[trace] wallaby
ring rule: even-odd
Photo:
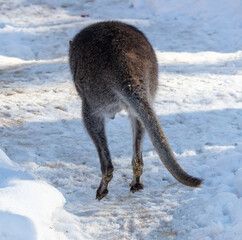
[[[199,187],[203,180],[188,175],[178,164],[174,156],[152,106],[158,84],[158,66],[156,56],[152,47],[143,33],[136,28],[130,25],[116,21],[107,21],[93,24],[85,28],[76,35],[70,43],[69,56],[70,67],[76,89],[82,100],[82,115],[85,126],[96,147],[100,160],[102,176],[101,182],[96,194],[96,198],[100,200],[108,194],[108,184],[112,178],[114,169],[111,159],[107,143],[105,132],[105,117],[113,118],[115,114],[123,109],[127,109],[131,119],[133,136],[133,155],[132,159],[133,175],[133,179],[130,185],[132,193],[144,188],[141,180],[141,176],[143,171],[142,144],[145,129],[147,131],[156,150],[160,158],[165,166],[174,177],[180,182],[185,185],[193,187]]]

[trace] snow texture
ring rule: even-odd
[[[118,240],[122,239],[215,240],[240,240],[242,235],[242,53],[242,0],[208,0],[199,1],[195,0],[67,0],[14,0],[0,1],[0,187],[0,240],[50,240],[57,239],[64,240],[97,239]],[[88,25],[103,20],[118,20],[134,25],[144,32],[155,49],[159,65],[159,88],[154,107],[176,157],[182,167],[190,174],[205,179],[200,189],[193,189],[182,185],[175,180],[163,166],[147,135],[143,145],[144,171],[143,178],[145,189],[133,195],[128,189],[132,178],[131,158],[132,154],[132,143],[130,123],[125,111],[120,112],[115,119],[107,122],[107,136],[115,169],[114,176],[110,184],[108,196],[99,202],[94,199],[101,175],[98,157],[94,146],[84,128],[81,115],[81,101],[74,88],[68,64],[68,52],[69,42],[75,34]]]

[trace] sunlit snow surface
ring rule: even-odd
[[[242,235],[242,49],[242,4],[240,0],[229,1],[221,0],[209,1],[183,0],[179,1],[151,0],[101,0],[83,1],[12,0],[0,2],[0,194],[0,240],[99,239],[115,240],[126,239],[145,239],[240,240]],[[99,202],[94,199],[101,175],[98,157],[94,147],[84,128],[81,116],[81,101],[77,95],[72,82],[68,64],[68,52],[69,40],[84,27],[98,21],[111,19],[123,21],[134,25],[144,32],[152,44],[156,52],[159,65],[159,90],[154,104],[154,108],[162,125],[177,159],[182,167],[191,174],[204,179],[201,189],[192,189],[179,184],[163,166],[147,135],[143,147],[144,169],[143,180],[145,187],[143,191],[133,194],[129,190],[132,174],[131,164],[132,146],[130,123],[124,111],[118,114],[115,119],[107,122],[107,135],[115,169],[114,177],[110,185],[108,197]]]

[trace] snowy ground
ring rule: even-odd
[[[150,0],[102,0],[76,1],[18,0],[0,1],[0,149],[0,239],[48,240],[57,239],[105,239],[109,240],[130,239],[167,239],[240,240],[242,235],[242,54],[242,0],[227,1],[223,0],[208,1],[184,0],[180,1]],[[192,189],[177,183],[163,166],[147,136],[144,142],[144,168],[143,181],[146,187],[143,191],[133,194],[129,192],[129,184],[132,178],[131,160],[132,152],[132,144],[130,124],[126,113],[122,112],[107,124],[107,133],[115,170],[108,197],[99,202],[95,200],[95,195],[100,179],[100,170],[98,158],[94,147],[84,128],[81,116],[81,102],[76,93],[72,83],[67,60],[68,42],[82,28],[94,22],[108,19],[120,20],[135,25],[145,33],[154,47],[159,61],[159,89],[154,107],[172,148],[181,166],[191,174],[204,179],[204,183],[200,189]]]

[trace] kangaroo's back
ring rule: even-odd
[[[133,139],[133,156],[132,160],[133,172],[133,180],[131,184],[131,191],[134,192],[143,188],[141,177],[143,169],[142,150],[142,143],[145,129],[147,131],[158,154],[165,166],[177,180],[186,185],[194,187],[199,187],[202,180],[189,175],[183,170],[177,162],[170,148],[167,140],[155,113],[152,108],[152,104],[157,87],[158,68],[156,57],[153,49],[144,34],[134,27],[121,22],[109,21],[94,24],[84,29],[79,33],[75,37],[70,43],[70,50],[69,54],[70,66],[76,88],[82,99],[82,115],[85,126],[97,149],[101,165],[102,179],[99,187],[97,191],[97,199],[102,199],[108,192],[108,183],[112,178],[114,169],[112,163],[107,143],[105,132],[105,117],[112,117],[123,108],[127,109],[130,115],[132,123]]]
[[[70,65],[72,73],[73,73],[75,82],[79,87],[81,89],[85,88],[85,94],[89,94],[88,87],[91,88],[91,95],[95,91],[96,96],[101,95],[104,99],[106,95],[105,93],[112,93],[115,91],[120,91],[131,84],[127,81],[132,78],[132,86],[135,80],[136,85],[142,86],[143,90],[152,96],[154,96],[157,88],[157,62],[155,54],[152,47],[143,33],[133,26],[119,22],[111,21],[109,22],[103,22],[94,24],[84,29],[78,34],[74,38],[70,45]],[[84,96],[83,90],[80,96]]]

